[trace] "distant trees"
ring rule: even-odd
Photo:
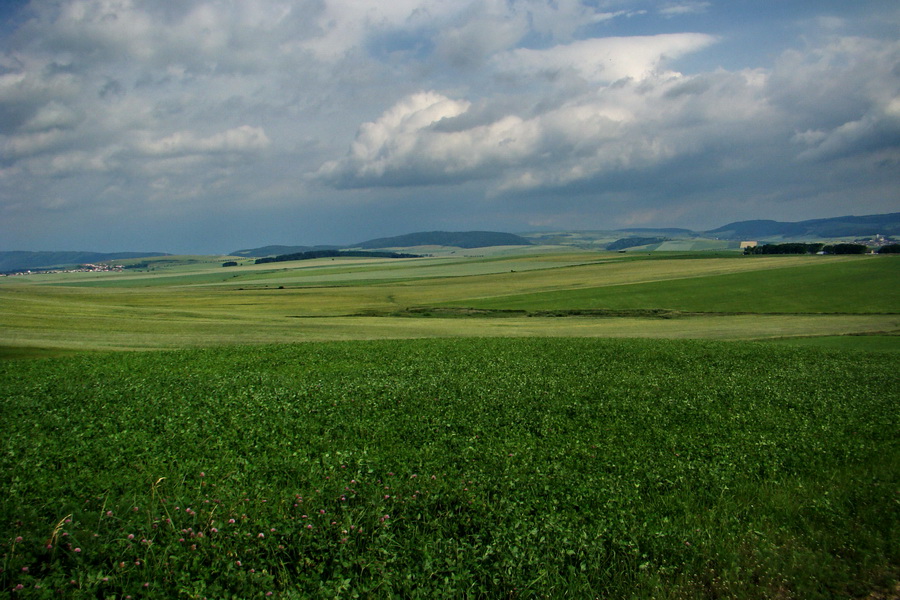
[[[823,247],[823,251],[828,254],[864,254],[868,251],[868,247],[866,245],[850,243],[839,243],[841,244],[828,245]]]
[[[761,254],[765,255],[774,254],[815,254],[823,249],[824,244],[820,243],[784,243],[780,244],[766,244],[754,247],[748,247],[744,249],[744,255],[757,254]]]
[[[627,238],[622,238],[608,244],[607,244],[606,249],[611,251],[646,245],[657,244],[667,241],[667,238],[657,237],[629,237]]]
[[[781,244],[766,244],[754,247],[749,247],[744,249],[744,255],[798,254],[816,254],[821,252],[827,254],[864,254],[869,250],[865,244],[843,243],[828,245],[820,243],[783,243]]]
[[[890,244],[880,247],[877,253],[881,254],[900,253],[900,244],[894,243],[895,244]]]
[[[353,257],[388,258],[420,258],[420,255],[380,251],[350,251],[328,250],[316,250],[261,258],[255,260],[255,264],[263,264],[277,262],[300,260],[308,260],[317,258],[342,257],[348,256]]]
[[[238,266],[238,263],[234,261],[227,261],[222,264],[222,267],[231,267]]]

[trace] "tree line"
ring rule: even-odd
[[[766,244],[753,247],[744,248],[744,254],[749,255],[794,254],[816,254],[820,253],[829,254],[864,254],[868,252],[868,248],[865,244],[845,243],[832,244],[816,243],[783,243],[779,244]]]
[[[255,264],[262,264],[276,262],[317,259],[315,258],[352,257],[391,258],[421,258],[420,255],[382,251],[357,251],[351,250],[347,251],[335,250],[314,250],[308,251],[260,258],[255,260]]]

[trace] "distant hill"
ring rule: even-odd
[[[321,245],[313,246],[296,246],[274,245],[270,245],[258,248],[238,250],[229,253],[229,256],[258,257],[276,256],[323,250],[334,250],[339,248],[339,246],[325,246]]]
[[[463,248],[477,248],[495,246],[532,245],[531,241],[515,234],[485,231],[453,232],[434,231],[402,235],[393,237],[374,239],[347,247],[361,248],[365,249],[420,246],[451,246]]]
[[[36,269],[45,269],[55,267],[64,267],[98,263],[119,260],[150,257],[167,256],[166,253],[131,252],[111,253],[105,253],[74,251],[40,251],[36,252],[26,251],[0,251],[0,272],[9,272]]]
[[[822,239],[848,237],[860,237],[878,234],[889,236],[900,235],[900,213],[859,216],[847,216],[823,219],[817,219],[798,222],[780,222],[772,220],[754,220],[735,222],[704,233],[706,234],[725,239],[755,240],[774,237],[787,238],[811,238]]]

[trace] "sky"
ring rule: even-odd
[[[900,211],[900,3],[891,0],[181,0],[0,0],[0,250],[152,251],[215,254],[268,245],[344,244],[419,231],[493,230],[511,232],[667,227],[703,230],[750,218],[786,221]]]

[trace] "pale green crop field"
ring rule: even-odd
[[[48,351],[136,350],[202,346],[332,340],[455,337],[634,337],[762,340],[885,334],[890,348],[900,327],[900,263],[892,257],[829,257],[807,256],[745,257],[731,253],[628,256],[616,253],[541,251],[526,254],[519,249],[510,253],[412,259],[345,258],[222,267],[218,260],[190,257],[181,262],[173,256],[153,263],[153,270],[112,273],[66,273],[0,278],[0,344],[10,356]],[[491,309],[490,313],[441,312],[440,307]],[[579,310],[608,311],[598,316],[570,314]]]

